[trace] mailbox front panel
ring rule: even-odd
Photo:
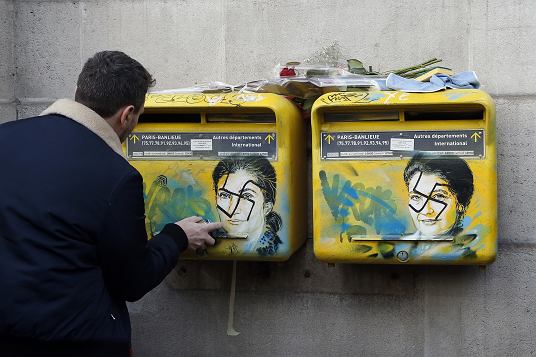
[[[313,214],[315,255],[320,259],[333,262],[435,264],[487,264],[494,260],[497,247],[497,210],[496,187],[494,110],[489,96],[479,91],[461,90],[430,94],[412,94],[396,92],[377,92],[362,94],[352,99],[326,95],[317,100],[313,112]]]
[[[295,198],[304,193],[292,188],[293,175],[300,175],[291,163],[292,157],[305,150],[302,144],[290,141],[290,135],[277,124],[276,116],[291,122],[285,129],[292,131],[299,122],[295,108],[291,106],[279,112],[278,99],[287,104],[285,98],[248,97],[250,101],[237,106],[219,102],[209,106],[215,95],[206,95],[207,102],[191,104],[176,101],[181,96],[174,96],[174,102],[165,102],[169,106],[155,107],[154,100],[171,100],[169,96],[147,98],[146,115],[128,139],[126,150],[130,163],[141,172],[144,179],[144,190],[146,209],[146,229],[152,235],[158,233],[165,224],[191,216],[198,216],[209,222],[223,222],[223,229],[212,233],[216,239],[216,245],[203,251],[192,253],[186,257],[204,259],[261,260],[286,260],[301,244],[305,235],[296,234],[296,223],[304,222],[305,209],[298,209],[299,201]],[[276,102],[273,108],[269,108],[272,101]],[[257,106],[248,108],[247,103]],[[303,157],[293,161],[302,162]]]

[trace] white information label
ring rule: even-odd
[[[212,149],[212,139],[191,139],[191,150],[194,151],[211,151]]]
[[[431,154],[466,157],[470,159],[481,159],[485,157],[485,147],[486,133],[482,128],[462,130],[429,130],[401,131],[353,132],[349,131],[321,132],[320,144],[321,148],[320,160],[373,160],[393,158],[409,158],[414,156],[416,152],[426,152]]]
[[[390,150],[407,151],[413,151],[414,149],[414,139],[390,138]]]

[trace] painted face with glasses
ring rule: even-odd
[[[472,173],[465,160],[452,156],[437,156],[419,153],[410,160],[404,172],[404,179],[408,189],[408,210],[417,231],[412,235],[414,239],[447,239],[457,234],[463,230],[462,221],[474,190]]]

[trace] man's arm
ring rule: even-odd
[[[141,175],[136,172],[126,176],[118,185],[111,197],[102,230],[98,238],[98,254],[105,281],[109,290],[114,297],[130,301],[138,300],[145,294],[158,285],[177,263],[179,254],[189,246],[193,248],[214,244],[214,240],[208,235],[209,231],[218,228],[218,225],[199,223],[200,217],[191,217],[173,224],[167,224],[160,233],[148,241],[145,226],[145,217]]]

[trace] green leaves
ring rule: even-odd
[[[367,72],[364,67],[362,62],[360,60],[354,59],[348,59],[347,61],[349,73],[350,72],[354,74],[366,74]]]

